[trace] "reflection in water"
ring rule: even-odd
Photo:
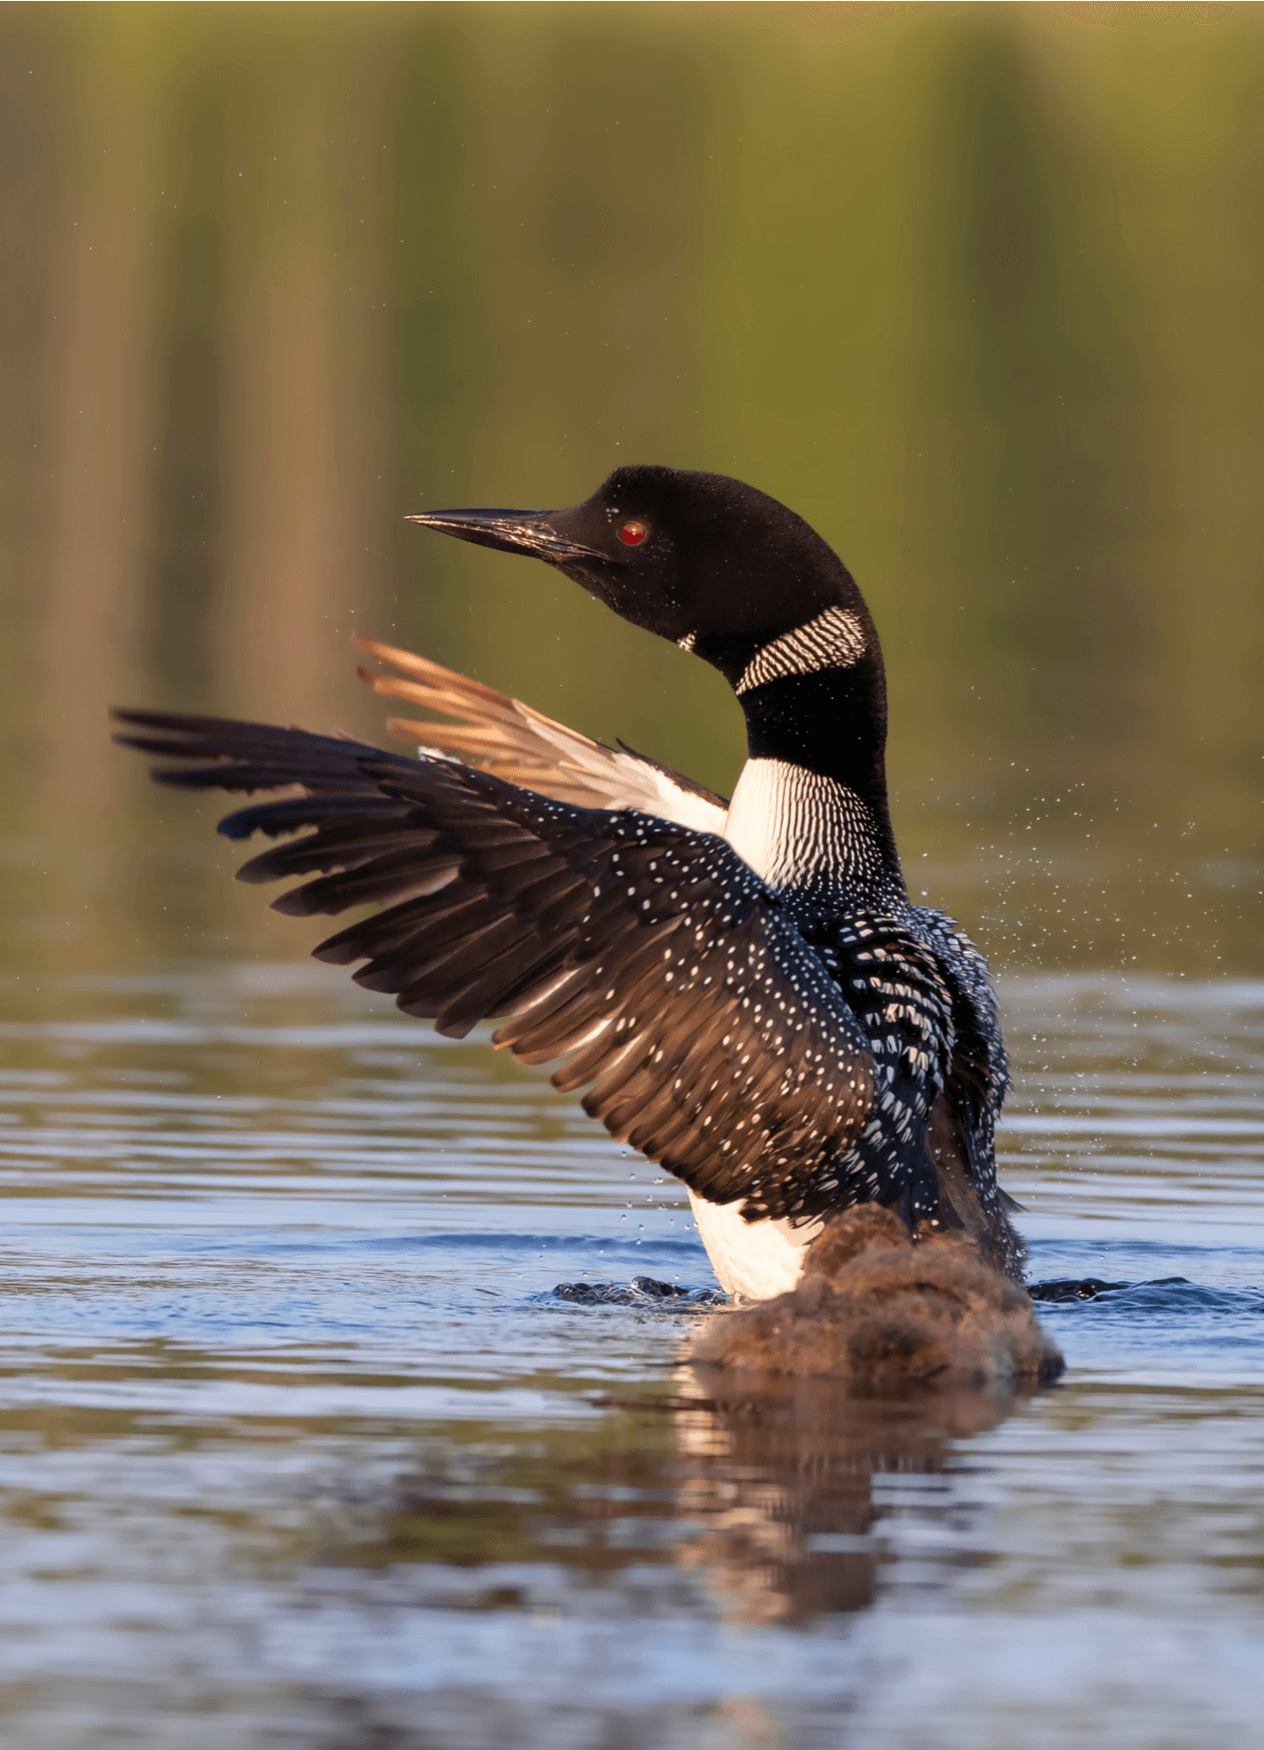
[[[942,1487],[899,1495],[903,1511],[936,1520],[954,1500],[949,1470],[961,1440],[993,1428],[1036,1394],[963,1389],[877,1396],[852,1393],[836,1382],[747,1374],[738,1387],[724,1370],[684,1362],[676,1371],[677,1396],[594,1400],[609,1412],[605,1425],[576,1440],[555,1432],[536,1446],[520,1441],[506,1449],[430,1448],[425,1467],[398,1475],[384,1495],[356,1503],[357,1535],[330,1543],[322,1557],[344,1566],[413,1570],[423,1596],[477,1610],[538,1607],[539,1562],[557,1564],[607,1588],[651,1565],[665,1575],[672,1564],[692,1573],[719,1620],[745,1624],[806,1626],[819,1617],[861,1611],[875,1602],[884,1565],[894,1559],[881,1534],[892,1507],[875,1478],[940,1478]],[[446,1585],[434,1564],[466,1571],[466,1582]]]
[[[680,1384],[703,1394],[692,1407],[683,1399],[676,1413],[680,1450],[686,1462],[677,1506],[683,1519],[699,1521],[700,1531],[682,1546],[680,1559],[702,1568],[724,1614],[742,1622],[805,1624],[821,1614],[863,1609],[875,1599],[884,1554],[879,1529],[886,1510],[875,1498],[874,1477],[887,1474],[940,1475],[955,1441],[993,1427],[1035,1391],[1014,1395],[970,1389],[884,1397],[855,1395],[831,1381],[748,1375],[735,1390],[731,1372],[696,1365],[681,1370]]]

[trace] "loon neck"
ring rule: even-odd
[[[827,875],[833,869],[870,884],[903,895],[903,879],[890,820],[885,768],[886,711],[885,682],[880,655],[873,651],[849,667],[780,676],[739,694],[747,723],[750,802],[758,791],[770,813],[770,829],[785,838],[785,850],[777,854],[782,867],[797,838],[814,843],[810,866]],[[792,784],[787,777],[771,781],[774,767],[786,775],[798,771],[803,778]],[[773,825],[772,815],[785,817]]]
[[[742,858],[764,881],[794,897],[797,909],[827,917],[841,910],[902,911],[906,903],[904,884],[888,826],[850,787],[798,764],[758,754],[746,763],[733,793],[724,835]]]

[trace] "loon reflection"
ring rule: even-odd
[[[857,1395],[830,1381],[754,1374],[682,1362],[674,1373],[675,1396],[603,1401],[607,1414],[598,1424],[561,1425],[472,1447],[457,1428],[358,1516],[362,1530],[327,1547],[324,1558],[342,1567],[391,1568],[427,1603],[470,1610],[585,1611],[619,1612],[621,1598],[638,1616],[698,1614],[753,1624],[800,1624],[869,1608],[901,1553],[893,1524],[960,1522],[963,1506],[954,1481],[957,1442],[995,1427],[1030,1396],[962,1386],[909,1396]],[[958,1559],[952,1542],[938,1542],[936,1560],[951,1568]]]

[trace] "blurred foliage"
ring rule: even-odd
[[[447,504],[553,505],[582,499],[621,460],[652,460],[735,473],[791,503],[836,545],[869,594],[890,664],[894,811],[913,889],[960,911],[1000,962],[1257,973],[1263,965],[1260,682],[1264,675],[1264,11],[1245,6],[28,5],[0,9],[0,616],[7,659],[0,708],[7,774],[0,801],[10,965],[115,964],[145,952],[301,954],[310,940],[229,885],[203,809],[155,794],[103,734],[108,701],[187,704],[378,733],[379,712],[354,682],[348,633],[357,629],[423,648],[609,740],[617,735],[724,788],[741,760],[740,715],[718,676],[612,618],[552,571],[430,537],[402,521],[408,511]]]

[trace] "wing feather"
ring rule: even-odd
[[[873,1067],[865,1036],[828,971],[768,889],[722,838],[634,810],[607,812],[545,797],[446,758],[410,760],[339,738],[196,718],[128,711],[121,740],[168,761],[154,774],[169,785],[229,790],[304,787],[307,793],[241,808],[222,823],[228,836],[299,834],[251,859],[240,873],[247,882],[300,877],[274,904],[291,915],[336,914],[369,902],[385,908],[348,925],[316,948],[321,960],[359,962],[358,982],[394,994],[399,1006],[457,1037],[483,1018],[504,1017],[494,1039],[524,1063],[564,1059],[553,1080],[563,1090],[587,1086],[584,1109],[708,1198],[725,1204],[742,1198],[745,1217],[810,1221],[829,1207],[874,1196],[858,1175],[856,1143],[873,1106]]]
[[[439,750],[533,792],[578,806],[608,810],[634,808],[700,831],[722,833],[729,808],[726,799],[627,747],[611,748],[571,730],[520,701],[412,653],[361,638],[360,649],[395,672],[358,671],[376,693],[458,721],[388,719],[389,733],[410,745]]]

